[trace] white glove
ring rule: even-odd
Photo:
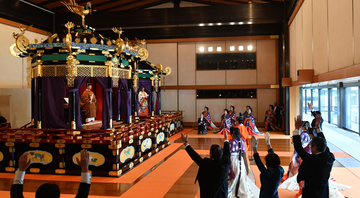
[[[270,136],[269,132],[266,132],[265,137],[265,143],[268,145],[270,145]]]
[[[258,140],[253,134],[252,136],[252,148],[257,148],[258,144]]]

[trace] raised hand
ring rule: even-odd
[[[270,136],[269,132],[266,132],[265,137],[265,143],[268,145],[270,145]]]
[[[307,103],[310,110],[312,110],[313,109],[313,105],[311,103]]]
[[[296,118],[295,116],[295,129],[299,129],[302,125],[302,118],[299,114]]]
[[[81,159],[77,158],[76,159],[77,163],[81,168],[81,172],[88,172],[88,167],[90,162],[89,153],[86,149],[83,149],[80,153]]]
[[[19,169],[22,171],[26,171],[26,170],[30,165],[32,162],[31,157],[29,160],[28,158],[30,154],[31,153],[27,152],[23,154],[22,154],[19,159]]]
[[[253,149],[257,149],[258,144],[258,140],[253,134],[252,137],[252,147]]]
[[[181,134],[181,138],[184,143],[188,141],[188,135],[185,136],[182,132]]]

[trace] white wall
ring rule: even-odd
[[[13,32],[18,33],[20,32],[18,28],[2,24],[0,24],[0,85],[0,110],[6,119],[11,122],[12,127],[20,127],[26,124],[31,121],[31,108],[30,89],[27,89],[27,82],[26,78],[27,74],[26,68],[27,66],[27,62],[26,58],[19,58],[15,57],[10,54],[9,46],[16,41],[13,37]],[[48,38],[43,35],[34,32],[26,31],[25,35],[29,40],[32,44],[35,38],[39,41],[43,38],[44,39]]]
[[[244,40],[222,41],[200,42],[168,43],[150,43],[146,45],[149,52],[149,56],[148,60],[154,64],[160,63],[164,66],[170,66],[172,69],[172,73],[166,77],[166,81],[165,86],[187,86],[202,85],[206,86],[221,85],[268,85],[277,84],[276,75],[277,46],[276,44],[277,40],[271,39],[266,40]],[[243,113],[248,105],[252,106],[255,117],[261,122],[264,118],[264,114],[267,109],[269,104],[273,104],[276,100],[276,89],[257,89],[258,98],[250,99],[196,99],[197,91],[193,87],[192,89],[166,90],[162,90],[161,106],[162,110],[185,110],[184,122],[196,122],[200,114],[204,110],[204,106],[208,106],[214,122],[220,122],[220,118],[225,108],[229,109],[231,105],[235,106],[235,111],[238,115],[239,112]],[[248,69],[236,70],[196,70],[196,53],[241,53],[237,47],[241,45],[245,47],[243,52],[247,52],[247,45],[253,45],[252,52],[257,52],[257,70],[252,70]],[[222,52],[216,52],[216,47],[222,47]],[[211,52],[207,51],[211,45],[215,51]],[[230,51],[230,46],[235,46],[235,52]],[[204,47],[206,52],[200,52],[200,47]]]

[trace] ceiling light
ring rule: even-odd
[[[230,46],[230,51],[235,51],[235,46]]]
[[[213,23],[210,23],[207,25],[212,26],[213,26]]]
[[[204,26],[204,24],[202,23],[200,24],[198,25],[200,26]]]
[[[204,52],[204,47],[200,47],[199,50],[200,52]]]
[[[208,47],[208,51],[211,52],[213,51],[213,47]]]
[[[217,47],[217,51],[220,52],[221,52],[222,49],[219,45],[219,47]]]
[[[252,24],[252,22],[247,22],[248,24]]]
[[[217,23],[217,25],[221,25],[223,23]]]
[[[247,48],[250,52],[253,48],[253,46],[252,45],[248,45]]]
[[[244,50],[244,46],[239,46],[239,51],[243,51]]]
[[[244,23],[242,22],[237,23],[240,25],[241,25]]]
[[[230,22],[230,25],[234,25],[236,23],[234,22]]]

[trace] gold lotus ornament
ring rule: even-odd
[[[75,26],[73,22],[69,22],[65,24],[65,26],[68,30],[68,35],[67,33],[66,38],[65,40],[67,48],[70,54],[72,52],[71,49],[72,40],[71,29]]]

